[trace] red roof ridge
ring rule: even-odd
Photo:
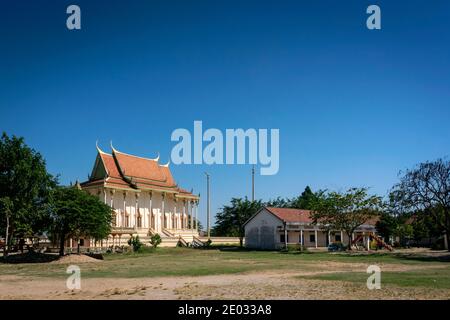
[[[112,153],[119,153],[128,156],[136,158],[158,162],[160,157],[160,155],[158,151],[158,156],[155,158],[150,158],[138,156],[126,153],[118,150],[114,148],[111,140],[111,145]]]

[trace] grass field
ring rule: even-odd
[[[445,253],[431,253],[427,251],[407,251],[392,253],[357,254],[320,252],[306,253],[292,253],[234,250],[203,250],[184,248],[158,248],[157,250],[140,253],[114,254],[106,255],[104,261],[79,263],[84,286],[81,291],[69,291],[65,286],[65,281],[68,276],[66,269],[68,265],[77,263],[67,262],[8,264],[0,263],[0,298],[6,299],[19,297],[32,299],[41,297],[41,292],[46,292],[48,298],[87,298],[144,298],[151,299],[184,298],[202,299],[207,298],[247,298],[264,299],[279,298],[300,299],[323,298],[327,299],[340,298],[366,298],[376,297],[390,299],[450,299],[450,267],[449,256]],[[382,289],[374,291],[366,288],[367,266],[374,264],[380,266],[382,273]]]

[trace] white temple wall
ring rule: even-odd
[[[146,191],[139,192],[107,189],[100,188],[88,190],[88,192],[99,197],[100,200],[115,209],[116,214],[115,223],[115,227],[128,227],[130,228],[137,227],[137,218],[139,213],[141,216],[141,224],[140,228],[147,229],[152,226],[155,231],[161,232],[164,227],[163,212],[163,197],[161,192],[152,191],[150,198],[150,192]],[[166,221],[166,228],[171,229],[187,229],[187,226],[190,222],[190,214],[193,214],[193,210],[189,202],[179,199],[175,200],[172,194],[166,194],[164,201],[164,209]],[[153,217],[150,215],[152,210]]]

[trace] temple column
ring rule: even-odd
[[[174,198],[174,210],[173,217],[174,217],[173,219],[175,223],[173,224],[175,224],[174,229],[178,229],[178,222],[176,208],[177,210],[177,201],[175,197]]]
[[[114,204],[113,199],[114,201],[114,196],[115,190],[113,189],[111,190],[110,191],[110,197],[111,195],[110,203],[110,207],[113,208],[114,212],[114,220],[115,220],[113,224],[114,226],[118,226],[118,215],[115,209],[114,208]]]
[[[152,203],[152,193],[150,190],[149,195],[149,219],[150,223],[149,224],[149,228],[151,228],[155,229],[154,226],[154,222]]]
[[[193,201],[192,203],[192,207],[193,223],[193,229],[196,230],[196,210],[195,201]]]
[[[330,246],[331,242],[331,233],[332,232],[328,231],[328,243]]]
[[[188,202],[188,212],[190,212],[190,229],[192,230],[194,229],[194,225],[193,222],[194,224],[192,209],[192,203],[190,199]]]
[[[162,204],[161,213],[162,217],[161,218],[161,222],[162,224],[161,229],[166,228],[166,224],[165,209],[165,193],[162,193]]]
[[[174,229],[174,214],[173,209],[172,209],[170,213],[169,212],[170,222],[169,228],[171,229]],[[174,208],[174,207],[171,206],[171,208]]]
[[[341,230],[340,232],[341,242],[342,244],[344,240],[343,237],[343,231]]]
[[[300,232],[300,243],[303,247],[303,229],[301,229]]]
[[[198,231],[198,202],[196,201],[194,201],[194,206],[195,214],[194,218],[195,224],[195,230]]]
[[[139,214],[138,210],[139,210],[138,202],[139,198],[139,194],[136,193],[135,196],[135,209],[133,223],[133,227],[138,227],[138,222]]]
[[[187,201],[183,200],[183,209],[182,216],[183,214],[182,219],[182,228],[185,229],[186,229],[186,202]]]
[[[127,227],[128,223],[127,225],[128,220],[126,208],[126,197],[127,193],[125,191],[123,194],[124,198],[123,203],[123,213],[122,218],[123,220],[121,224],[121,227]],[[120,242],[120,238],[119,236],[119,240]]]
[[[145,206],[144,204],[143,213],[141,215],[141,228],[147,228],[147,215],[145,211]]]

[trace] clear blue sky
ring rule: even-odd
[[[370,186],[373,192],[383,196],[396,180],[398,171],[420,162],[450,155],[450,1],[437,1],[260,1],[17,1],[0,4],[0,130],[25,137],[26,142],[44,155],[50,172],[61,175],[61,183],[86,179],[96,157],[95,140],[107,151],[110,139],[118,150],[151,158],[159,150],[162,163],[167,161],[174,143],[170,141],[170,133],[177,128],[192,128],[194,120],[202,120],[205,128],[280,128],[280,171],[276,176],[256,176],[256,196],[265,200],[279,196],[290,197],[297,195],[309,184],[314,191],[320,188],[342,189],[353,186]],[[206,186],[203,173],[206,169],[212,176],[212,213],[233,197],[250,196],[250,166],[172,166],[173,174],[181,186],[202,193],[201,212],[205,223]],[[82,31],[66,30],[66,6],[78,3],[82,12]],[[369,4],[378,4],[382,11],[382,30],[370,31],[365,26],[367,15],[365,11]]]

